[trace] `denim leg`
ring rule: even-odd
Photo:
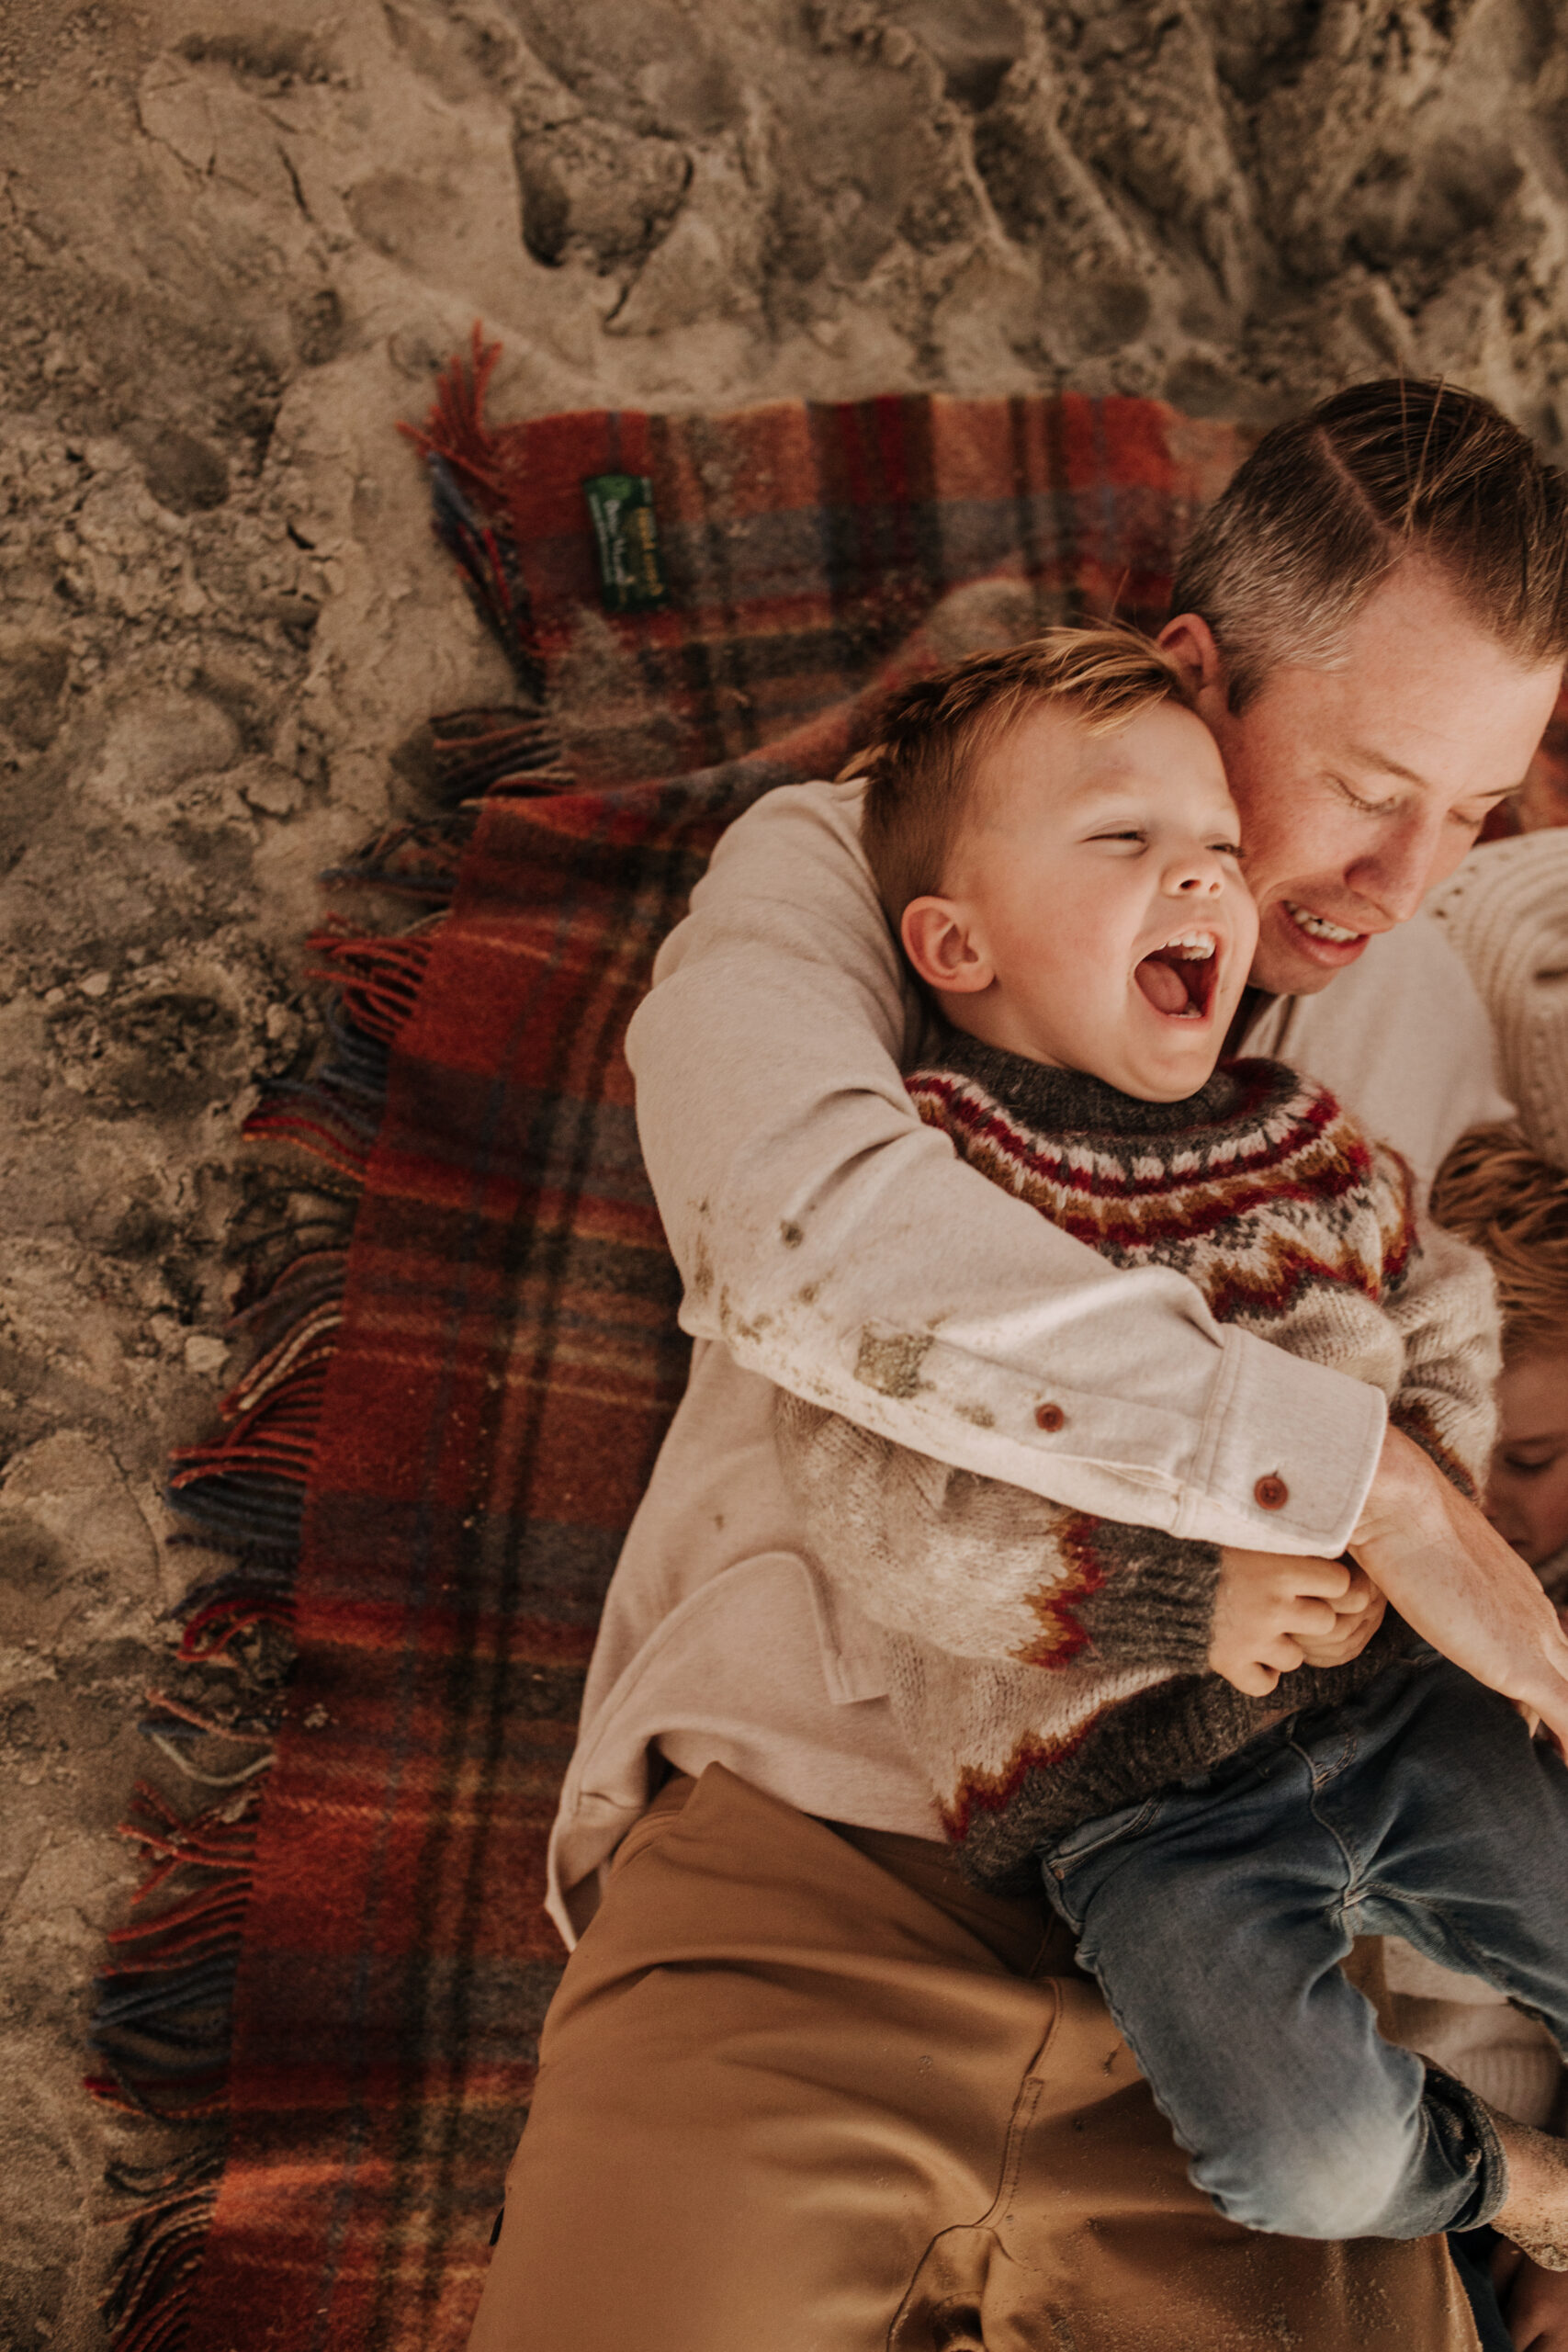
[[[1489,2268],[1492,2251],[1497,2242],[1495,2233],[1489,2228],[1472,2233],[1454,2233],[1449,2238],[1450,2254],[1470,2304],[1482,2352],[1515,2352],[1514,2339],[1503,2313]]]
[[[1311,1736],[1300,1726],[1301,1753],[1316,1781],[1315,1811],[1344,1850],[1350,1877],[1349,1898],[1359,1931],[1401,1934],[1433,1961],[1489,1981],[1541,2020],[1568,2051],[1568,1769],[1546,1746],[1534,1743],[1510,1704],[1443,1659],[1380,1680]],[[1354,1747],[1348,1761],[1336,1766],[1337,1745],[1348,1735]]]
[[[1351,1875],[1343,1846],[1314,1810],[1314,1767],[1280,1730],[1199,1785],[1075,1832],[1045,1855],[1047,1891],[1080,1937],[1079,1957],[1092,1971],[1191,2165],[1190,2176],[1226,2218],[1251,2228],[1311,2238],[1413,2237],[1490,2219],[1506,2180],[1491,2134],[1476,2128],[1465,2098],[1429,2098],[1422,2060],[1380,2040],[1371,2006],[1340,1973],[1354,1934],[1347,1911]],[[1337,1752],[1343,1765],[1355,1742],[1341,1736]]]

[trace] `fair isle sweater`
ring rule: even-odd
[[[1215,1765],[1285,1711],[1336,1703],[1364,1686],[1410,1645],[1409,1632],[1392,1611],[1360,1657],[1337,1669],[1296,1668],[1269,1699],[1250,1699],[1206,1668],[1220,1555],[1215,1545],[1086,1515],[897,1446],[830,1411],[780,1391],[777,1423],[782,1456],[820,1571],[887,1635],[890,1694],[902,1735],[930,1779],[945,1826],[969,1873],[988,1885],[1012,1884],[1042,1842]],[[941,1062],[908,1080],[922,1120],[949,1136],[959,1155],[1122,1267],[1167,1264],[1199,1286],[1215,1317],[1381,1387],[1395,1420],[1472,1493],[1490,1452],[1499,1337],[1491,1275],[1481,1255],[1418,1216],[1410,1170],[1393,1150],[1370,1141],[1325,1090],[1271,1061],[1226,1064],[1190,1099],[1163,1105],[1133,1099],[1091,1078],[1027,1061],[953,1032]],[[1071,1451],[1071,1419],[1043,1394],[1042,1421]]]

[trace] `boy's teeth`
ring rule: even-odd
[[[1346,944],[1362,936],[1359,932],[1337,925],[1291,902],[1286,902],[1293,920],[1309,933],[1334,943]]]
[[[1167,943],[1167,952],[1179,951],[1186,957],[1193,959],[1207,959],[1214,954],[1213,939],[1206,934],[1183,934]]]

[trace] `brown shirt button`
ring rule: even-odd
[[[1254,1488],[1254,1499],[1260,1508],[1267,1510],[1279,1510],[1289,1501],[1289,1490],[1284,1481],[1276,1474],[1269,1474],[1259,1478]]]
[[[1046,1432],[1056,1432],[1065,1426],[1066,1416],[1062,1407],[1053,1402],[1045,1402],[1036,1408],[1034,1417],[1038,1428]]]

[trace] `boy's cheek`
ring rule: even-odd
[[[1504,1541],[1533,1566],[1543,1566],[1568,1544],[1568,1465],[1532,1480],[1523,1480],[1495,1463],[1487,1483],[1486,1515]]]

